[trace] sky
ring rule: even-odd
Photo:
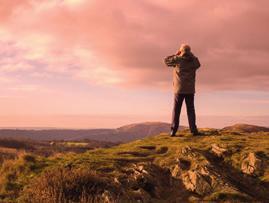
[[[175,53],[181,43],[188,43],[201,62],[201,66],[197,73],[195,101],[198,127],[220,127],[236,123],[248,123],[269,126],[269,47],[268,28],[269,16],[267,0],[218,0],[170,0],[128,0],[0,0],[0,127],[51,127],[74,128],[112,128],[135,122],[156,121],[171,122],[173,100],[172,77],[172,70],[163,63],[164,57]],[[185,106],[182,111],[181,125],[187,125]]]

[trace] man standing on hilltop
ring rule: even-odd
[[[173,108],[171,130],[170,135],[175,136],[179,126],[181,108],[184,98],[186,104],[188,119],[190,130],[193,136],[201,135],[199,134],[196,124],[196,119],[194,103],[195,85],[196,70],[200,67],[200,63],[198,59],[191,51],[190,46],[186,44],[181,44],[180,48],[176,54],[166,57],[164,61],[165,61],[166,65],[173,68],[173,77],[174,99],[174,104]]]

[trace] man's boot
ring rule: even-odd
[[[204,135],[196,129],[197,130],[195,130],[190,133],[194,136],[199,136]]]
[[[170,136],[173,137],[176,135],[176,131],[172,128],[171,127]]]

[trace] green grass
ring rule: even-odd
[[[251,152],[256,152],[261,153],[267,159],[269,156],[269,133],[256,133],[234,135],[233,133],[223,132],[220,134],[214,129],[204,129],[206,136],[192,137],[187,130],[181,132],[175,137],[171,137],[166,134],[162,134],[111,147],[112,148],[101,148],[90,150],[81,154],[69,153],[61,156],[45,158],[37,156],[25,155],[14,161],[8,161],[1,166],[0,171],[0,196],[10,198],[15,197],[13,201],[22,194],[24,189],[30,184],[31,180],[42,175],[44,171],[59,167],[79,169],[88,169],[101,174],[107,174],[116,177],[122,174],[123,169],[128,169],[128,164],[146,161],[150,161],[162,167],[171,168],[175,165],[177,157],[183,158],[181,152],[182,148],[189,146],[192,148],[203,150],[210,150],[211,144],[216,143],[226,147],[233,152],[231,156],[226,157],[224,161],[230,164],[235,168],[240,169],[241,159],[242,155]],[[258,178],[262,181],[269,181],[269,169],[267,166],[263,175]],[[66,142],[67,145],[77,145],[84,146],[85,143],[75,142]],[[211,198],[224,198],[228,195],[225,193],[220,193]],[[240,199],[245,197],[237,194],[228,194],[229,197],[234,195]],[[205,157],[199,157],[201,162],[205,161]]]
[[[86,146],[89,144],[86,142],[76,142],[72,141],[74,142],[69,141],[71,142],[66,142],[60,143],[66,146],[73,147],[81,147]]]

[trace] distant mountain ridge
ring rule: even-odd
[[[245,124],[241,123],[243,124],[234,124],[236,125],[228,126],[221,129],[224,130],[232,131],[243,132],[249,132],[247,133],[256,132],[269,132],[269,128],[267,127],[259,126],[255,125]]]
[[[0,129],[0,138],[6,137],[9,138],[20,138],[38,140],[86,140],[84,139],[100,141],[119,142],[123,143],[135,140],[145,138],[143,137],[153,136],[162,133],[168,133],[170,130],[170,124],[163,122],[143,122],[141,123],[135,123],[127,125],[122,126],[118,128],[112,129]],[[234,125],[225,127],[219,130],[229,131],[244,132],[269,132],[269,128],[260,126],[245,124],[236,124]],[[181,125],[180,129],[185,129],[187,128]]]
[[[127,125],[114,129],[30,129],[32,130],[24,129],[0,129],[0,137],[23,138],[27,138],[35,140],[79,140],[88,139],[101,141],[120,142],[127,142],[138,139],[144,138],[144,137],[156,135],[165,132],[169,132],[170,128],[170,124],[163,122],[145,122],[141,123],[136,123]]]
[[[132,134],[133,137],[139,138],[155,135],[159,134],[163,132],[169,132],[171,127],[171,124],[163,122],[146,122],[142,123],[135,123],[127,125],[125,125],[116,129],[117,132],[119,132],[119,134]],[[187,127],[181,126],[180,125],[180,129],[184,129]],[[142,137],[141,136],[142,134]]]

